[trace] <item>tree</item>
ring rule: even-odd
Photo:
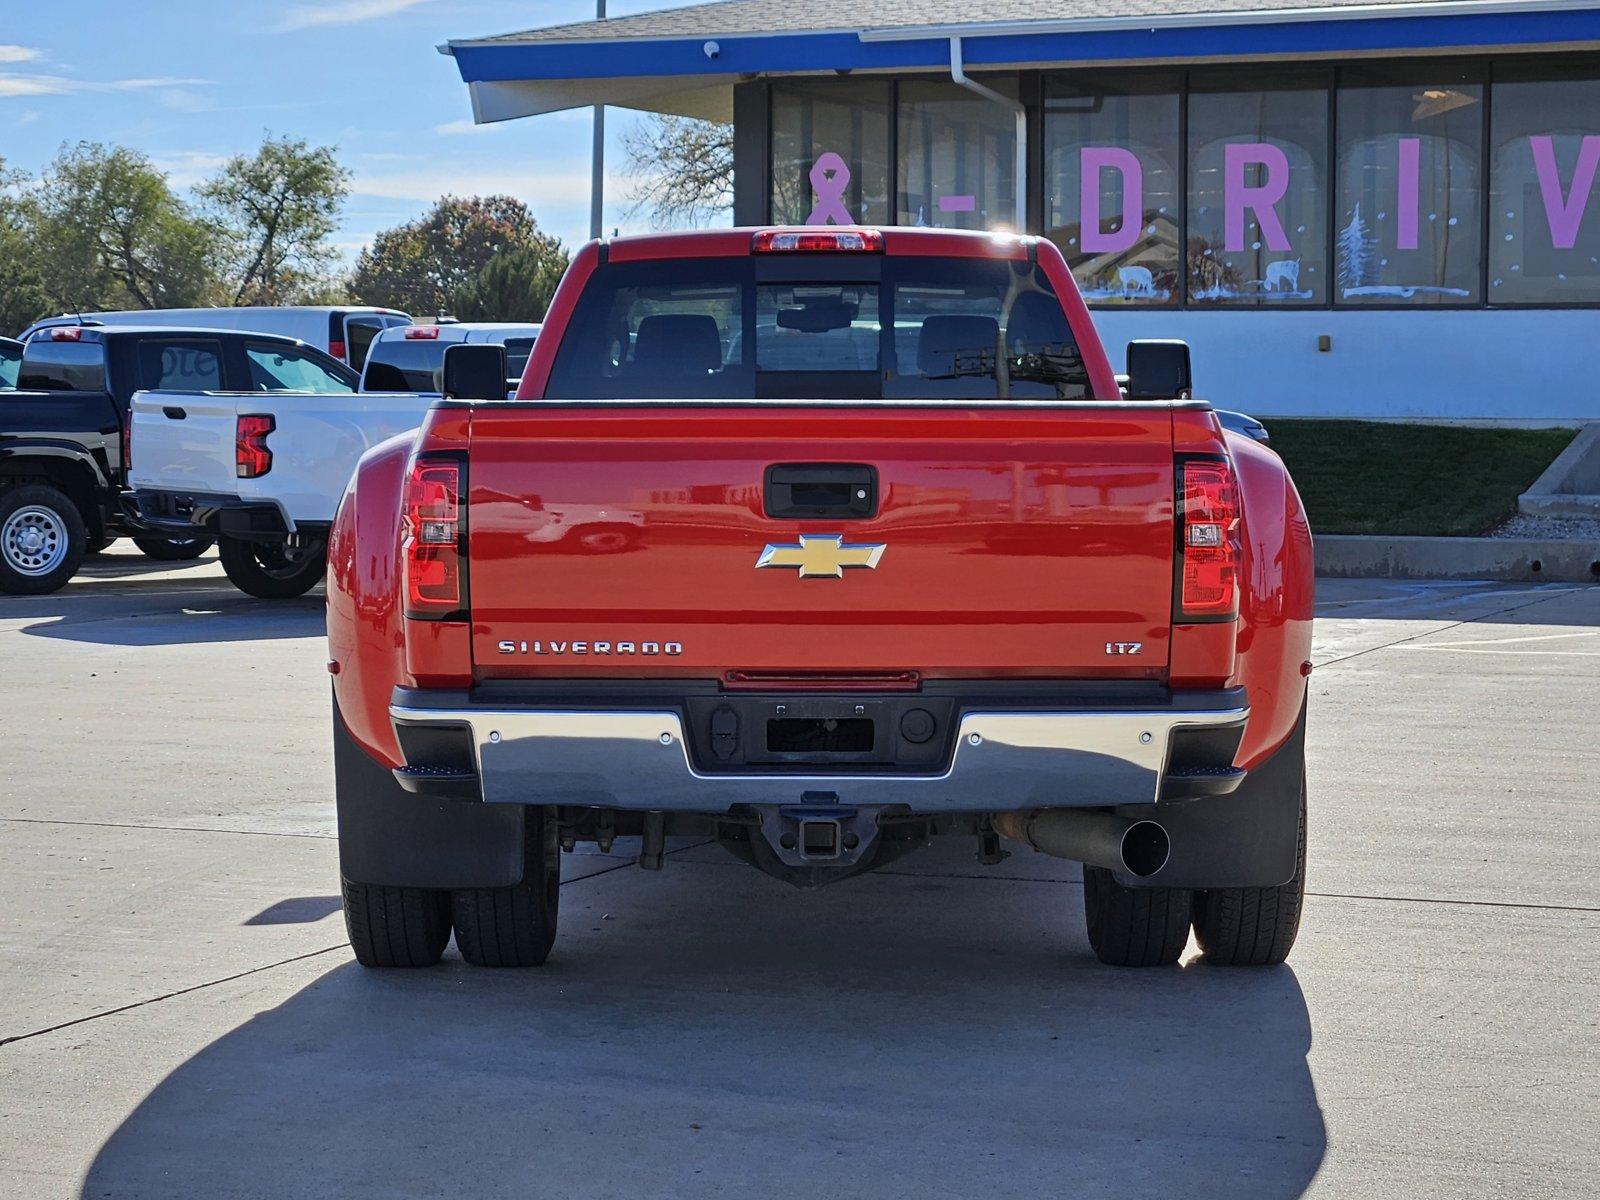
[[[1337,278],[1342,291],[1375,286],[1380,276],[1376,251],[1376,240],[1362,216],[1360,204],[1357,201],[1350,221],[1337,237]]]
[[[12,197],[27,181],[22,173],[8,170],[0,158],[0,334],[13,335],[48,311],[50,304],[36,256],[30,244],[26,208]]]
[[[53,307],[69,310],[123,307],[181,307],[210,304],[218,298],[222,287],[215,267],[217,239],[212,227],[196,217],[172,191],[164,175],[143,155],[128,148],[81,142],[60,152],[28,200],[37,261],[50,264],[44,280]]]
[[[304,139],[267,138],[253,156],[238,155],[227,162],[216,176],[196,188],[222,238],[232,304],[280,304],[298,300],[324,280],[337,255],[327,240],[338,227],[338,218],[348,191],[349,173],[337,162],[332,147],[311,147]]]
[[[647,117],[623,137],[629,173],[639,180],[630,196],[634,212],[649,208],[655,226],[687,225],[693,227],[710,223],[732,210],[734,192],[733,125],[671,115]]]
[[[510,196],[443,197],[426,216],[380,233],[357,260],[349,287],[365,303],[397,308],[419,315],[445,312],[460,289],[480,274],[496,256],[518,248],[549,256],[563,255],[558,240],[540,231],[536,220],[524,203]]]
[[[502,321],[539,322],[543,320],[556,287],[567,265],[567,255],[557,246],[518,247],[499,254],[453,294],[451,305],[454,315],[465,321]]]

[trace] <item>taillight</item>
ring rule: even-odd
[[[1179,531],[1178,621],[1232,620],[1239,611],[1238,578],[1241,555],[1240,509],[1237,485],[1231,465],[1223,459],[1195,459],[1181,461],[1178,468],[1177,499]]]
[[[465,620],[467,605],[465,516],[462,461],[453,457],[426,455],[412,461],[404,495],[402,549],[405,567],[406,615],[412,618],[439,620]]]
[[[82,326],[72,326],[68,327],[56,327],[51,330],[50,337],[52,341],[67,341],[76,342],[81,341],[84,330]]]
[[[883,234],[877,229],[820,229],[816,230],[761,230],[752,235],[752,253],[827,252],[847,252],[880,253],[883,248]]]
[[[437,340],[441,334],[438,325],[433,326],[413,326],[406,329],[404,336],[404,340]]]
[[[347,347],[345,341],[341,340],[330,340],[328,352],[331,356],[342,361],[346,360]]]
[[[130,474],[132,467],[132,435],[133,429],[131,401],[129,406],[122,415],[122,442],[123,452],[122,456],[124,475]]]
[[[265,414],[238,415],[236,422],[236,475],[240,478],[257,478],[271,471],[273,458],[272,451],[266,445],[267,436],[275,429],[275,420],[273,416]]]

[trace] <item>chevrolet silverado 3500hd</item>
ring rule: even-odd
[[[1208,404],[1179,397],[1186,369],[1154,384],[1134,352],[1124,399],[1062,256],[1048,240],[918,230],[826,228],[659,235],[590,244],[576,256],[556,295],[515,399],[505,400],[498,347],[452,347],[444,392],[420,429],[368,451],[349,484],[330,532],[328,617],[343,895],[351,945],[366,966],[436,963],[452,934],[469,963],[511,966],[543,962],[555,936],[561,852],[579,842],[641,837],[641,866],[660,868],[668,836],[702,835],[777,879],[814,887],[881,866],[937,838],[970,837],[982,862],[999,862],[1006,841],[1082,862],[1089,944],[1105,963],[1145,966],[1177,960],[1192,929],[1209,960],[1240,965],[1282,961],[1295,938],[1304,884],[1304,730],[1313,590],[1311,539],[1302,505],[1280,458],[1251,438],[1225,431]]]

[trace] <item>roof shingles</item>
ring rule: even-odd
[[[941,24],[1061,20],[1150,16],[1213,15],[1217,17],[1274,10],[1311,9],[1331,7],[1383,9],[1398,4],[1417,4],[1420,0],[981,0],[959,6],[959,17],[949,0],[809,0],[803,5],[790,0],[719,0],[706,3],[597,21],[578,22],[472,40],[478,44],[689,38],[750,34],[899,28]]]

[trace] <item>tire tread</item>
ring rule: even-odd
[[[1177,962],[1187,944],[1190,921],[1190,892],[1180,889],[1125,887],[1117,883],[1111,870],[1085,865],[1083,879],[1085,916],[1090,943],[1097,957],[1107,965],[1138,967],[1168,965]]]
[[[450,936],[449,892],[365,884],[341,876],[341,887],[347,932],[358,962],[367,967],[412,968],[431,966],[439,962]]]
[[[1208,963],[1229,966],[1268,966],[1285,962],[1295,942],[1303,909],[1306,854],[1306,811],[1305,786],[1302,782],[1295,875],[1285,884],[1267,887],[1216,889],[1195,893],[1193,921],[1196,938]]]

